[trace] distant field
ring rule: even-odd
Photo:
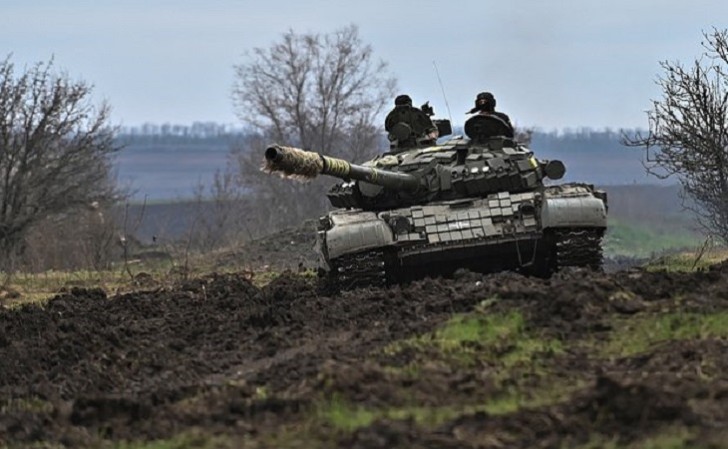
[[[683,209],[678,186],[630,185],[604,187],[608,194],[609,210],[609,227],[605,241],[605,254],[609,256],[624,256],[644,258],[656,257],[667,252],[673,252],[677,250],[693,250],[700,246],[706,237],[698,230],[691,214]]]
[[[158,144],[131,145],[116,155],[116,166],[120,183],[132,189],[134,200],[141,201],[145,198],[149,201],[168,202],[176,199],[191,198],[195,187],[201,184],[210,185],[216,171],[225,169],[230,149],[229,145],[222,143],[213,144],[207,143],[194,144],[188,143],[183,145],[167,143],[156,143]]]
[[[665,253],[680,250],[695,250],[700,247],[704,240],[702,236],[694,232],[677,228],[673,229],[659,229],[644,223],[624,221],[616,218],[609,220],[609,227],[604,242],[604,251],[606,256],[623,256],[641,258],[653,258]]]

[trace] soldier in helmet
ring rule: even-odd
[[[489,92],[481,92],[476,96],[475,105],[468,113],[471,114],[477,113],[477,115],[484,115],[499,121],[503,123],[503,134],[507,137],[514,137],[514,131],[509,116],[503,112],[495,111],[496,100],[493,94]]]
[[[428,114],[421,109],[412,106],[412,99],[407,95],[403,94],[396,97],[394,102],[395,104],[394,108],[390,111],[385,120],[385,129],[388,133],[391,140],[397,140],[396,146],[400,148],[412,147],[422,144],[434,144],[438,136],[438,130]],[[394,136],[400,134],[401,130],[396,129],[397,126],[402,127],[401,123],[405,125],[409,128],[408,137],[402,139]]]

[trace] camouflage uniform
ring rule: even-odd
[[[389,134],[397,123],[405,123],[411,128],[412,134],[410,138],[403,142],[398,142],[398,147],[407,147],[416,146],[423,141],[426,143],[434,142],[437,137],[438,129],[427,114],[420,109],[412,106],[411,99],[405,95],[400,95],[395,100],[395,106],[393,110],[389,112],[385,120],[385,129]]]
[[[495,111],[496,100],[492,94],[488,92],[482,92],[477,95],[475,102],[475,105],[468,113],[472,114],[477,112],[477,115],[482,115],[494,117],[502,121],[505,126],[506,131],[504,135],[507,137],[514,137],[514,129],[509,117],[507,114],[501,112]]]

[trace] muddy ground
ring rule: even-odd
[[[74,289],[61,293],[46,304],[0,310],[0,447],[220,447],[463,448],[728,447],[728,264],[697,273],[665,273],[633,269],[606,274],[575,270],[543,280],[507,273],[485,276],[464,272],[455,279],[427,279],[403,286],[346,292],[331,297],[319,295],[312,276],[288,271],[260,289],[245,274],[213,274],[176,285],[116,296],[98,289]]]

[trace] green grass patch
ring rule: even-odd
[[[322,402],[316,405],[315,410],[315,416],[317,420],[325,422],[340,430],[350,432],[362,427],[369,426],[375,419],[386,417],[386,412],[381,410],[376,410],[353,404],[335,395],[327,401]]]
[[[482,344],[491,344],[505,340],[512,340],[520,337],[523,332],[524,319],[519,312],[511,312],[511,313],[492,316],[477,314],[455,315],[447,323],[434,333],[434,340],[442,347],[456,346],[466,342],[478,342]]]
[[[719,337],[728,337],[728,312],[719,312],[710,314],[696,313],[670,313],[653,316],[636,317],[616,323],[610,339],[604,347],[604,353],[609,356],[628,356],[644,352],[657,343],[675,340],[700,339]]]
[[[314,408],[314,416],[317,421],[326,423],[341,431],[350,432],[369,425],[379,419],[402,420],[410,419],[421,426],[430,428],[461,416],[478,412],[485,412],[491,415],[503,415],[516,412],[525,408],[534,408],[554,404],[564,400],[580,386],[575,383],[558,388],[544,389],[536,394],[524,395],[515,388],[508,389],[498,394],[483,404],[424,406],[415,404],[401,407],[377,408],[366,407],[350,403],[336,395],[329,399],[318,403]]]
[[[342,431],[349,432],[369,425],[377,419],[403,420],[411,419],[421,426],[431,427],[463,415],[482,411],[493,415],[512,413],[525,407],[529,408],[556,403],[566,398],[582,385],[577,381],[549,376],[544,359],[564,351],[560,341],[533,335],[527,330],[524,316],[519,312],[491,313],[486,308],[496,300],[490,298],[476,312],[454,315],[433,332],[393,343],[384,349],[385,355],[395,355],[401,351],[414,351],[418,354],[410,364],[392,370],[396,375],[417,378],[427,371],[427,364],[435,362],[458,366],[462,369],[481,369],[479,363],[486,361],[495,382],[502,386],[486,400],[467,404],[451,404],[423,405],[415,400],[405,406],[373,408],[350,403],[335,394],[331,397],[318,403],[313,414],[319,422],[324,422]],[[548,388],[531,388],[524,390],[518,385],[524,372],[532,382],[537,375]]]
[[[518,406],[511,399],[497,400],[491,408],[487,405],[464,405],[459,407],[451,406],[431,406],[427,407],[414,405],[403,407],[379,408],[370,408],[353,404],[340,399],[334,398],[327,402],[321,403],[317,406],[315,415],[318,420],[326,423],[341,431],[352,432],[360,428],[368,426],[378,419],[403,420],[412,419],[419,425],[430,427],[435,426],[461,415],[484,411],[492,408],[502,413],[517,410]]]
[[[486,359],[507,369],[521,363],[532,363],[535,355],[539,353],[556,354],[563,351],[562,343],[557,340],[542,338],[530,335],[525,331],[525,319],[519,311],[491,314],[477,312],[454,316],[438,329],[431,333],[394,343],[385,348],[385,353],[394,354],[405,349],[413,349],[424,352],[435,352],[447,359],[467,365],[471,365],[478,360]]]

